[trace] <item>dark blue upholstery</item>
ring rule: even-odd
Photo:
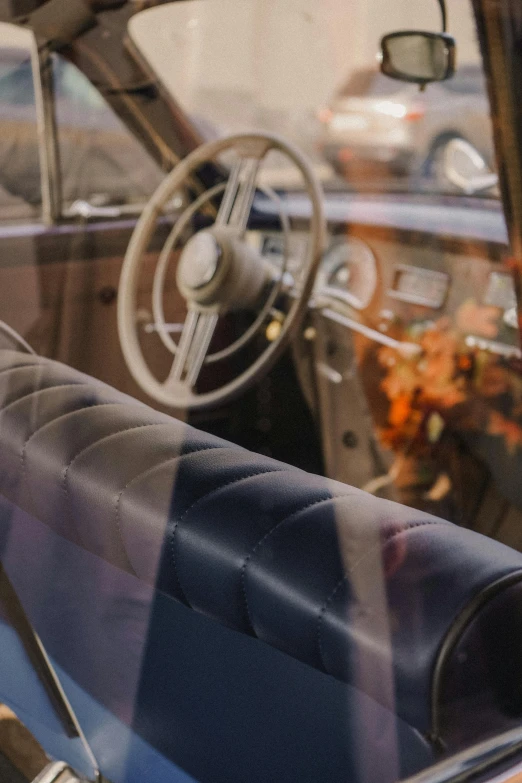
[[[475,619],[492,596],[510,588],[506,618],[517,616],[521,590],[511,588],[522,579],[522,556],[500,544],[436,518],[268,459],[190,428],[58,363],[6,350],[0,352],[0,489],[6,499],[72,544],[229,629],[254,637],[310,666],[366,693],[415,729],[430,737],[445,666],[450,666],[453,652],[465,625],[458,621],[468,613]]]

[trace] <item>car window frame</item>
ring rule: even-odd
[[[61,171],[55,105],[55,98],[52,57],[52,52],[48,46],[39,46],[35,36],[32,35],[32,44],[31,59],[35,92],[35,100],[39,157],[40,161],[42,209],[42,217],[44,224],[49,226],[56,224],[62,215],[62,194]]]
[[[26,51],[30,61],[34,95],[34,104],[36,127],[37,152],[39,165],[39,177],[40,203],[38,207],[38,214],[17,218],[4,217],[0,212],[0,225],[8,226],[22,222],[27,225],[37,227],[51,222],[50,185],[48,174],[47,156],[44,151],[43,146],[45,138],[45,130],[43,125],[45,116],[44,99],[44,91],[41,76],[41,64],[37,41],[33,32],[29,30],[30,36],[30,42],[27,47],[20,45],[19,48]]]
[[[35,97],[35,106],[37,130],[38,153],[40,168],[41,209],[38,223],[50,226],[93,219],[112,220],[124,217],[138,217],[146,206],[146,201],[130,205],[103,207],[92,205],[86,200],[81,200],[65,209],[63,198],[62,171],[56,105],[56,95],[53,60],[54,52],[50,46],[39,46],[34,33],[31,37],[30,55]]]

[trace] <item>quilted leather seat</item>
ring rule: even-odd
[[[500,544],[436,518],[268,459],[193,429],[59,363],[9,350],[0,350],[0,490],[4,497],[69,541],[220,624],[257,639],[345,683],[361,688],[434,743],[456,744],[465,704],[476,696],[477,676],[487,699],[493,727],[520,713],[521,703],[505,704],[506,678],[518,665],[521,648],[518,618],[521,606],[522,556]],[[497,643],[499,617],[503,628],[512,630],[509,650]],[[382,672],[391,672],[391,684],[386,685]],[[502,676],[494,670],[501,659]]]

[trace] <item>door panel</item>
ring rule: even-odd
[[[117,294],[123,256],[133,227],[133,223],[122,226],[68,226],[66,231],[56,228],[28,237],[0,236],[1,267],[0,308],[2,319],[19,331],[39,354],[61,361],[101,380],[145,402],[151,402],[131,377],[121,353],[117,329]],[[169,370],[172,358],[154,332],[149,334],[143,329],[141,333],[146,354],[151,367],[160,377]],[[146,260],[142,277],[141,308],[145,326],[149,316],[153,276],[157,254],[151,251]],[[171,308],[170,314],[181,322],[186,311],[174,281],[175,263],[165,289]]]

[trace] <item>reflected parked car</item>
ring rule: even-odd
[[[61,183],[64,206],[68,214],[84,216],[85,210],[102,208],[108,205],[143,205],[162,180],[163,173],[123,124],[96,89],[76,67],[58,55],[52,57],[53,73],[53,92],[61,173]],[[41,204],[41,182],[36,122],[35,94],[31,58],[27,48],[0,46],[0,120],[2,127],[0,146],[0,208],[11,208],[10,216],[24,218]],[[220,136],[220,130],[204,118],[193,115],[191,120],[203,140]]]
[[[58,135],[58,143],[63,172],[62,187],[65,204],[70,206],[77,198],[100,204],[114,204],[143,203],[161,180],[161,172],[127,131],[105,102],[98,92],[78,70],[59,56],[54,56],[53,63],[54,97]],[[31,58],[26,48],[12,47],[0,47],[0,114],[3,130],[0,146],[0,183],[7,193],[25,202],[25,212],[29,205],[35,207],[40,203],[41,191],[38,144],[36,130],[36,109]]]
[[[464,138],[476,148],[488,163],[492,162],[491,126],[484,78],[480,65],[463,65],[450,80],[430,85],[422,92],[416,84],[400,84],[371,67],[355,71],[335,96],[330,105],[321,111],[319,116],[323,127],[320,150],[336,172],[344,176],[352,173],[358,162],[383,167],[388,174],[401,177],[419,173],[436,180],[442,185],[446,185],[442,162],[447,143],[454,138]]]

